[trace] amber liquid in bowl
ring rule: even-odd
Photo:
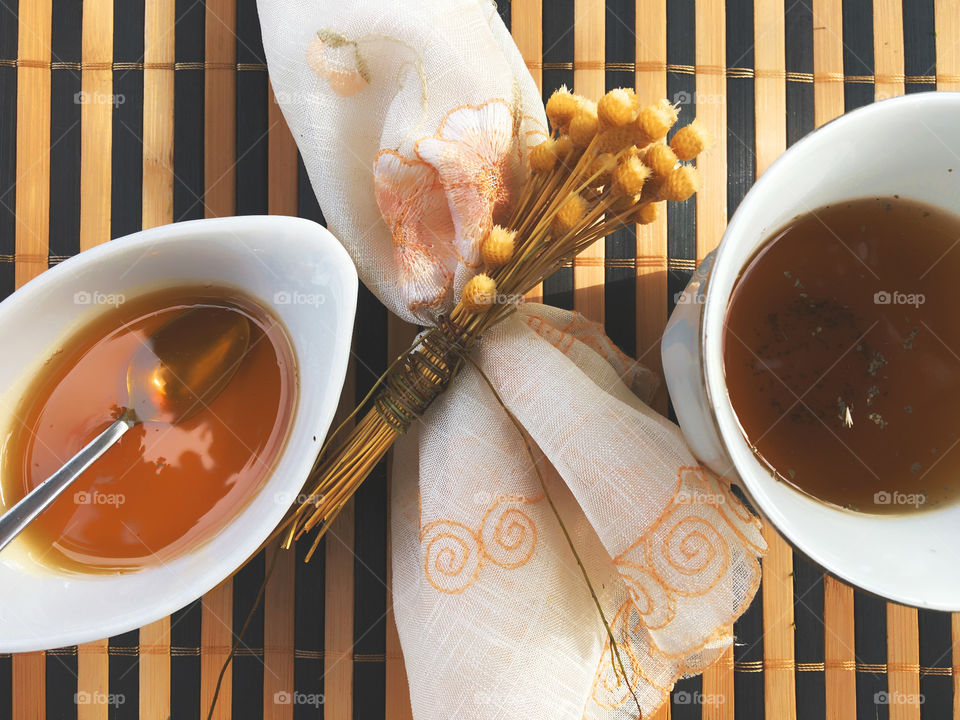
[[[745,436],[758,456],[777,476],[821,500],[863,512],[879,514],[913,512],[955,500],[960,492],[960,334],[958,282],[960,275],[960,218],[944,211],[895,197],[856,200],[822,208],[799,218],[767,240],[742,271],[728,306],[724,336],[725,379],[730,399]]]
[[[127,403],[126,370],[135,349],[156,329],[189,308],[205,306],[246,315],[251,329],[249,349],[232,380],[215,399],[193,417],[177,425],[149,421],[133,427],[97,461],[20,536],[34,560],[57,570],[76,572],[121,572],[161,564],[190,550],[215,535],[252,499],[269,475],[284,446],[296,407],[297,377],[292,346],[280,321],[257,303],[231,288],[206,287],[165,289],[130,298],[115,307],[106,306],[91,322],[67,339],[25,388],[3,443],[0,464],[0,495],[5,508],[9,508],[109,425]]]

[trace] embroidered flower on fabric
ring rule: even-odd
[[[460,262],[473,269],[480,267],[480,245],[494,223],[505,219],[500,216],[509,208],[514,183],[520,171],[519,158],[511,150],[517,138],[513,112],[504,100],[491,100],[480,106],[465,106],[454,109],[446,116],[434,136],[419,140],[415,147],[417,155],[437,170],[446,195],[456,231],[455,246]]]
[[[391,232],[393,243],[395,261],[399,272],[398,283],[403,301],[413,313],[423,306],[436,306],[444,302],[451,292],[457,259],[451,244],[454,230],[445,196],[435,170],[426,163],[408,160],[392,150],[382,150],[374,161],[374,182],[376,199],[381,213]]]
[[[330,29],[321,29],[307,47],[306,54],[306,62],[313,72],[328,82],[331,88],[340,96],[349,97],[363,90],[370,82],[370,73],[356,43]]]

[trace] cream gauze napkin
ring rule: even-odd
[[[697,464],[676,426],[643,403],[653,388],[652,375],[619,352],[598,326],[572,313],[529,302],[488,332],[472,355],[541,454],[549,497],[545,496],[520,433],[475,368],[468,362],[448,389],[396,445],[392,493],[393,601],[416,720],[463,718],[634,719],[638,711],[625,683],[614,674],[607,633],[550,504],[552,498],[592,581],[645,716],[663,702],[677,678],[702,671],[731,645],[731,624],[751,601],[761,579],[758,558],[764,548],[758,522],[730,492],[728,484]],[[523,155],[548,132],[540,95],[492,3],[473,0],[258,0],[271,84],[299,147],[329,228],[348,248],[366,285],[400,318],[428,326],[453,307],[463,285],[479,267],[479,245],[492,223],[503,218],[523,180]]]

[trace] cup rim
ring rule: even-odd
[[[879,582],[869,575],[858,575],[849,568],[823,558],[808,541],[806,532],[798,531],[796,523],[791,522],[778,503],[761,490],[751,473],[742,472],[730,450],[729,429],[718,415],[718,404],[722,404],[736,418],[726,387],[722,363],[710,362],[708,350],[712,344],[721,343],[729,295],[720,298],[716,283],[710,282],[716,271],[733,252],[726,238],[742,235],[757,198],[766,194],[765,189],[783,181],[778,178],[785,167],[810,150],[849,132],[851,127],[862,126],[876,116],[898,111],[903,106],[944,106],[956,111],[960,94],[931,91],[899,96],[872,103],[834,118],[805,136],[783,152],[754,183],[744,197],[730,221],[713,258],[712,270],[704,280],[705,288],[701,289],[704,299],[697,335],[702,351],[702,360],[697,377],[707,399],[708,419],[730,464],[730,470],[741,479],[740,486],[754,508],[766,521],[771,523],[793,549],[809,560],[826,574],[851,584],[871,595],[919,608],[952,611],[960,610],[960,598],[947,602],[926,600],[910,591]],[[898,516],[889,516],[855,513],[815,499],[813,501],[839,514],[861,517],[867,516],[882,522],[895,522]],[[930,512],[947,510],[951,505]],[[742,441],[747,442],[738,428]],[[794,488],[793,492],[804,494]]]

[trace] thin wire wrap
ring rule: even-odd
[[[463,364],[466,354],[469,350],[467,338],[462,328],[447,317],[442,317],[437,326],[424,333],[417,347],[407,354],[400,366],[384,378],[385,388],[377,397],[373,405],[380,417],[401,435],[423,414],[436,397],[445,391]]]

